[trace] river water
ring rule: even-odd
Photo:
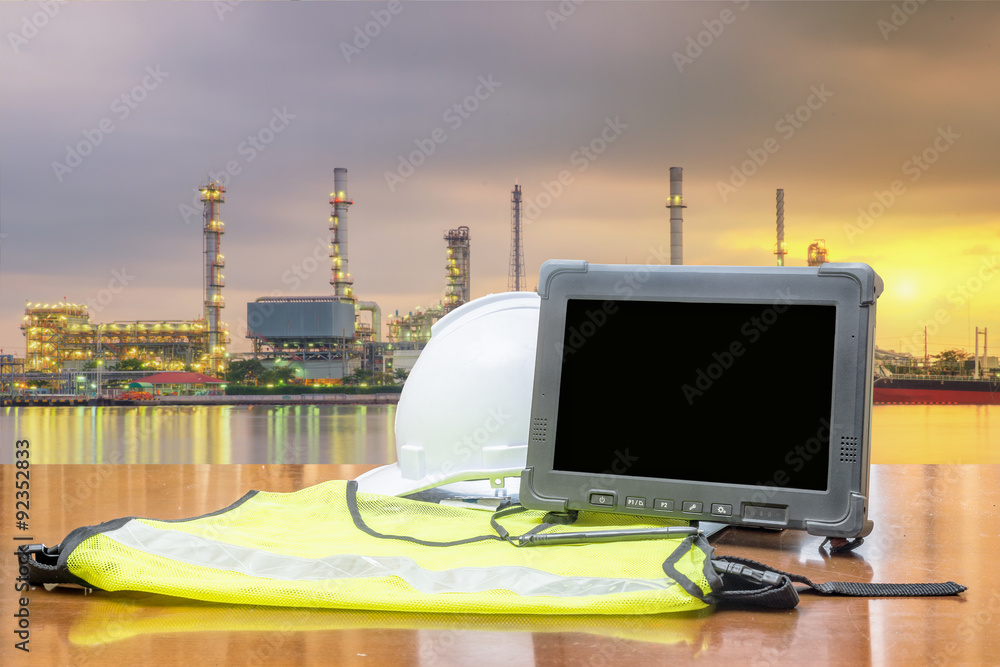
[[[396,405],[363,406],[305,405],[293,406],[44,407],[2,408],[0,463],[11,463],[14,439],[29,439],[32,463],[239,463],[243,464],[318,463],[385,464],[396,460],[393,427]],[[875,406],[873,413],[872,463],[1000,463],[1000,406]]]
[[[10,447],[13,438],[30,440],[31,463],[240,463],[244,464],[293,463],[337,463],[378,464],[396,460],[393,427],[396,406],[320,405],[277,406],[215,405],[211,406],[102,407],[34,407],[4,408],[2,421],[3,463],[11,462]]]

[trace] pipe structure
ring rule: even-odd
[[[811,267],[817,267],[828,262],[828,252],[824,239],[818,239],[808,246],[807,255],[807,265]]]
[[[226,333],[221,322],[221,309],[225,306],[222,291],[225,281],[221,270],[224,265],[224,258],[221,252],[221,236],[224,232],[224,224],[221,220],[220,213],[221,204],[225,202],[225,187],[219,182],[210,180],[200,188],[204,209],[203,218],[204,222],[203,233],[204,267],[203,283],[204,299],[204,314],[207,326],[207,338],[205,356],[207,374],[215,376],[224,371]]]
[[[511,244],[508,283],[508,291],[521,291],[526,283],[526,277],[524,264],[523,247],[521,236],[521,186],[515,183],[511,199]]]
[[[671,265],[683,265],[683,222],[682,209],[686,208],[683,202],[682,185],[682,177],[683,167],[671,167],[669,171],[670,175],[670,195],[666,206],[670,211]]]
[[[974,379],[981,379],[981,371],[986,362],[986,355],[985,344],[984,347],[984,352],[982,361],[982,365],[980,362],[979,347],[979,341],[980,333],[986,334],[984,330],[982,333],[977,325],[975,335],[974,369]]]
[[[381,333],[380,329],[381,323],[381,313],[379,305],[373,301],[356,301],[356,309],[360,311],[368,311],[372,313],[373,338],[374,342],[381,342]]]
[[[348,229],[348,207],[354,203],[347,197],[347,168],[334,168],[334,191],[331,195],[330,202],[332,206],[329,228],[331,232],[330,250],[331,264],[331,272],[330,283],[334,289],[334,295],[339,301],[354,303],[355,299],[353,293],[353,280],[348,269],[348,255],[347,251]]]
[[[776,249],[774,254],[777,255],[777,266],[784,266],[784,259],[787,252],[786,246],[784,240],[784,189],[778,188],[776,194],[777,235]]]
[[[470,238],[468,226],[461,226],[447,232],[444,237],[448,244],[446,251],[446,287],[444,299],[444,310],[448,312],[470,301]]]

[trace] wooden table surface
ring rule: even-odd
[[[717,553],[747,556],[818,581],[933,582],[952,580],[970,587],[961,597],[906,599],[825,598],[804,593],[798,609],[786,611],[720,610],[649,617],[577,617],[471,616],[274,608],[212,604],[139,593],[90,593],[68,587],[30,589],[30,655],[14,649],[17,611],[15,533],[53,546],[74,528],[128,515],[167,519],[190,517],[225,507],[249,490],[292,491],[326,480],[352,478],[372,466],[318,465],[36,465],[31,468],[31,505],[29,531],[14,530],[14,466],[2,465],[4,570],[0,655],[4,664],[64,665],[197,664],[532,665],[651,665],[697,658],[743,665],[807,662],[857,664],[1000,664],[1000,465],[873,465],[870,510],[876,531],[856,553],[830,557],[820,550],[821,539],[798,532],[727,531],[716,540]]]

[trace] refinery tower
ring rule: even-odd
[[[395,344],[412,344],[421,346],[430,340],[432,327],[434,323],[448,313],[471,300],[470,262],[471,258],[471,240],[469,227],[464,225],[448,230],[443,237],[447,243],[445,268],[446,272],[446,285],[442,302],[426,308],[419,308],[401,316],[398,311],[388,317],[389,341]]]
[[[221,237],[224,232],[224,224],[221,219],[220,209],[225,200],[226,189],[221,183],[211,180],[201,188],[201,200],[204,204],[203,221],[203,240],[204,262],[203,288],[204,296],[204,317],[207,329],[207,339],[205,359],[205,369],[208,374],[215,375],[225,371],[225,354],[226,332],[221,320],[221,310],[225,305],[222,290],[225,284],[225,278],[221,271],[224,266],[224,257],[221,251]]]
[[[31,372],[60,373],[84,371],[91,368],[112,369],[124,361],[140,361],[142,370],[193,370],[216,376],[225,370],[229,333],[221,319],[221,310],[224,306],[222,290],[226,282],[222,270],[225,261],[221,251],[221,236],[225,232],[219,209],[225,200],[225,187],[213,180],[198,188],[203,204],[203,318],[194,320],[120,320],[109,322],[91,322],[88,305],[64,302],[26,304],[21,328],[26,340],[25,369]],[[106,306],[109,302],[100,295],[89,306]]]
[[[522,204],[521,186],[515,182],[514,188],[511,193],[511,242],[508,281],[508,291],[523,291],[526,285],[521,222]]]
[[[277,365],[294,363],[301,380],[338,379],[359,367],[375,369],[383,365],[382,346],[380,342],[381,315],[378,303],[356,299],[348,258],[348,211],[354,202],[349,198],[347,168],[334,168],[334,188],[329,197],[330,211],[329,220],[330,294],[311,296],[261,297],[247,304],[247,337],[251,339],[254,357],[272,360]],[[358,316],[363,310],[371,313],[370,323]]]
[[[443,304],[446,313],[470,301],[470,235],[468,226],[460,226],[445,233],[444,239],[447,243],[446,256],[446,264],[447,284]]]
[[[348,256],[347,251],[348,237],[347,212],[353,202],[347,198],[347,168],[334,168],[334,190],[331,194],[330,203],[332,207],[329,223],[329,228],[331,235],[330,243],[331,273],[330,282],[334,290],[333,297],[340,302],[354,303],[353,288],[353,280],[348,270]]]

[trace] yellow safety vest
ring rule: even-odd
[[[32,582],[72,582],[109,591],[131,590],[234,604],[429,612],[536,614],[651,614],[704,608],[711,589],[710,548],[702,538],[680,537],[653,540],[518,548],[495,532],[488,513],[395,497],[358,493],[354,482],[331,481],[292,493],[251,492],[227,509],[192,519],[167,521],[128,517],[73,531],[59,547],[55,563],[41,556],[32,563]],[[544,532],[650,528],[678,525],[684,522],[589,512],[571,525],[544,525]],[[526,511],[496,519],[511,536],[527,533],[543,525],[544,512]]]
[[[802,576],[779,571],[751,560],[734,557],[713,558],[713,550],[701,534],[648,540],[522,547],[512,536],[606,530],[646,530],[680,524],[684,522],[600,513],[582,513],[572,525],[547,524],[545,513],[517,508],[494,514],[389,496],[357,493],[357,482],[331,481],[292,493],[250,492],[230,507],[193,519],[166,521],[131,517],[73,530],[61,544],[49,549],[37,544],[19,548],[19,560],[31,583],[74,583],[110,591],[130,590],[232,604],[417,612],[505,614],[652,614],[700,609],[718,602],[791,609],[800,601],[793,581],[824,595],[891,597],[956,595],[967,589],[953,582],[922,584],[814,583]]]

